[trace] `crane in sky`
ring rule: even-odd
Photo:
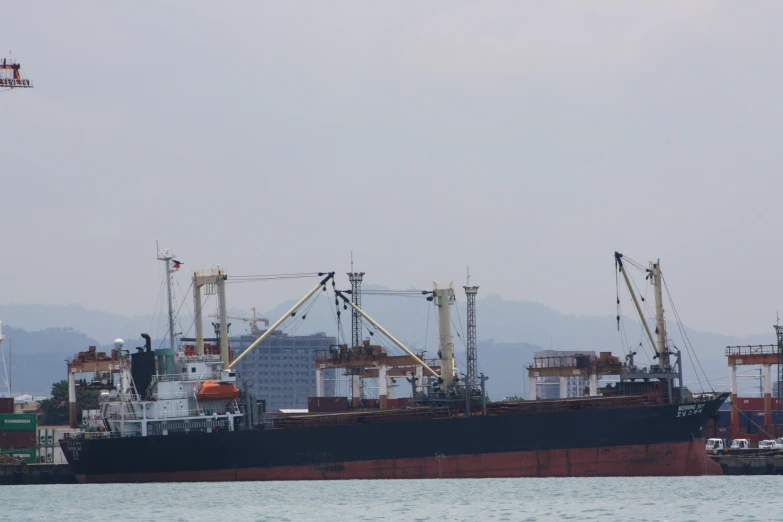
[[[251,309],[253,317],[251,318],[242,317],[234,316],[228,316],[227,319],[240,320],[246,322],[250,324],[250,330],[252,334],[257,334],[261,331],[258,327],[258,323],[261,322],[265,323],[265,326],[268,327],[270,323],[269,319],[265,318],[257,317],[256,310],[255,306]],[[217,314],[210,314],[210,317],[217,317]]]
[[[12,58],[3,58],[0,64],[0,88],[32,88],[33,86],[32,82],[28,79],[23,78],[20,71],[22,66],[18,63],[14,63]]]

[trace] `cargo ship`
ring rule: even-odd
[[[119,339],[116,348],[121,361],[119,389],[105,392],[100,407],[106,430],[63,440],[60,444],[76,477],[81,483],[371,479],[718,475],[722,470],[705,454],[704,425],[715,416],[729,394],[692,395],[683,387],[679,351],[668,346],[660,294],[660,263],[648,269],[656,291],[656,342],[634,297],[658,364],[648,368],[636,368],[632,352],[626,363],[618,363],[619,383],[583,398],[488,403],[482,382],[478,388],[470,376],[459,378],[455,367],[448,309],[455,299],[452,285],[436,285],[427,297],[437,308],[440,326],[438,366],[432,365],[405,346],[360,308],[356,299],[334,289],[334,272],[324,273],[318,284],[235,360],[228,351],[224,281],[228,278],[223,269],[193,273],[197,329],[195,347],[180,347],[170,361],[156,355],[149,342],[131,355]],[[294,415],[253,420],[254,414],[242,407],[234,366],[319,291],[326,291],[330,281],[337,303],[368,322],[404,352],[417,368],[407,379],[412,385],[412,406],[404,409],[366,409],[360,404],[348,411]],[[216,288],[219,300],[218,351],[205,350],[200,324],[200,288],[206,285]],[[333,349],[335,358],[346,352],[361,357],[361,347]],[[622,254],[614,257],[633,297],[633,289],[624,270]],[[599,368],[599,360],[581,359],[590,368]]]

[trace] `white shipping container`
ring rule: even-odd
[[[55,444],[54,435],[54,429],[37,429],[37,446],[51,446]]]
[[[38,463],[53,463],[54,459],[54,452],[55,454],[54,448],[50,447],[39,447],[37,453],[37,459],[36,459]]]

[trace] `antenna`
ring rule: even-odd
[[[479,384],[479,380],[477,360],[476,312],[476,297],[479,286],[465,286],[464,289],[467,299],[467,330],[466,361],[467,365],[466,372],[466,388],[472,389]]]
[[[174,318],[174,314],[172,298],[172,269],[171,262],[174,258],[174,254],[168,249],[160,251],[158,239],[156,241],[157,259],[163,262],[165,266],[165,274],[167,285],[167,293],[169,324],[169,329],[170,347],[173,353],[175,349]]]

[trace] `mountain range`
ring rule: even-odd
[[[490,397],[497,398],[512,395],[527,396],[527,366],[531,362],[535,351],[542,349],[590,351],[608,351],[624,355],[632,346],[637,352],[637,364],[649,364],[652,353],[648,343],[638,346],[643,337],[640,322],[623,316],[624,336],[620,334],[615,316],[579,316],[562,314],[540,303],[504,299],[494,294],[477,300],[477,322],[479,369],[491,377],[487,383]],[[155,339],[165,338],[166,318],[158,316],[124,316],[96,310],[89,310],[74,304],[65,306],[0,304],[0,317],[4,324],[6,358],[13,349],[13,393],[49,394],[52,382],[66,377],[64,359],[93,345],[109,350],[115,337],[123,337],[129,347],[141,345],[140,333],[149,331]],[[437,317],[432,305],[423,297],[396,294],[381,287],[368,286],[362,297],[363,309],[411,349],[426,350],[428,358],[437,354]],[[693,330],[683,326],[688,342],[684,342],[676,323],[667,322],[669,337],[683,353],[685,382],[691,389],[728,389],[728,377],[724,351],[727,345],[753,345],[774,343],[774,333],[737,337]],[[335,304],[333,296],[322,293],[280,328],[290,334],[326,333],[338,337],[340,343],[350,339],[350,310]],[[459,299],[453,309],[452,320],[458,366],[464,368],[465,349],[466,303]],[[363,329],[363,335],[397,353],[397,348],[366,324]],[[283,315],[296,301],[290,300],[263,314],[273,321]],[[232,319],[231,334],[247,333],[249,325]],[[758,381],[740,383],[740,391],[749,395],[758,390]],[[178,332],[192,335],[191,329],[185,327],[193,318],[183,318]],[[247,310],[228,309],[231,316],[249,317]],[[207,324],[204,332],[211,332],[211,326]]]

